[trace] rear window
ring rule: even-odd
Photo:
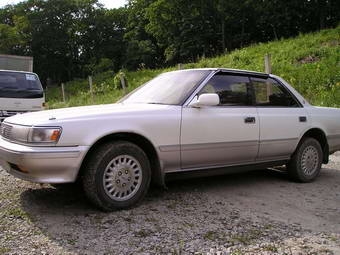
[[[33,98],[42,97],[43,95],[42,87],[40,82],[38,76],[32,73],[11,72],[1,71],[0,74],[0,97],[4,98],[8,97],[9,98]]]

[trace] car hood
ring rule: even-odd
[[[74,121],[86,120],[93,119],[106,119],[115,117],[131,115],[132,116],[136,114],[151,114],[155,112],[161,111],[174,106],[155,104],[126,104],[120,103],[118,104],[98,105],[64,108],[52,110],[48,110],[28,113],[16,115],[5,119],[5,123],[6,122],[14,124],[27,125],[51,125],[63,122]]]

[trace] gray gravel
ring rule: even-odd
[[[134,209],[109,213],[99,212],[89,204],[80,190],[73,188],[56,189],[48,185],[39,185],[19,180],[0,170],[0,254],[231,254],[235,255],[246,254],[340,254],[340,152],[331,157],[331,162],[323,168],[320,176],[314,183],[306,184],[293,183],[288,180],[286,174],[271,170],[265,170],[240,174],[170,182],[167,190],[152,188],[143,203]]]

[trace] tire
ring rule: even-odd
[[[134,206],[143,199],[147,192],[150,185],[151,175],[150,163],[147,156],[141,148],[132,143],[123,141],[108,143],[102,145],[94,151],[87,162],[83,174],[83,185],[85,193],[91,202],[103,211],[112,211],[122,209],[126,209]]]
[[[317,140],[313,138],[307,137],[308,138],[303,138],[288,164],[287,163],[287,167],[288,173],[291,179],[298,182],[302,182],[306,183],[311,182],[316,179],[320,172],[323,159],[323,155],[321,145]]]

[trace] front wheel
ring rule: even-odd
[[[316,139],[307,137],[308,138],[303,138],[288,164],[287,163],[287,168],[289,175],[294,181],[303,182],[311,182],[319,175],[322,163],[322,159],[323,155],[320,143]]]
[[[86,165],[84,171],[83,184],[86,195],[96,206],[105,211],[110,211],[118,209],[125,209],[136,205],[145,195],[150,185],[151,173],[149,161],[147,156],[141,148],[132,143],[123,141],[108,143],[101,146],[95,151],[94,151]]]

